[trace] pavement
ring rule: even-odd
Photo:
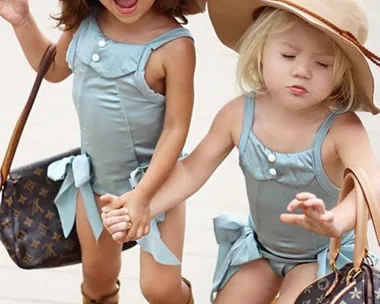
[[[212,218],[219,214],[229,213],[243,220],[247,216],[248,208],[243,177],[238,166],[238,155],[235,149],[201,190],[188,200],[187,224],[183,266],[183,274],[193,283],[194,295],[197,303],[201,304],[208,303],[209,293],[216,259],[217,247],[212,230]],[[237,56],[219,42],[212,28],[207,14],[190,17],[188,27],[192,32],[197,46],[196,99],[194,114],[186,149],[190,152],[206,133],[214,116],[223,105],[237,94],[235,82],[235,67]],[[44,83],[28,122],[15,158],[14,167],[76,147],[79,143],[78,123],[71,97],[71,77],[60,84]],[[80,295],[81,269],[79,265],[45,270],[22,270],[16,267],[8,256],[3,246],[0,245],[0,304],[80,304]],[[0,160],[2,159],[13,128],[29,93],[35,74],[27,63],[17,42],[11,27],[0,19]],[[121,303],[141,304],[146,303],[141,294],[138,281],[139,271],[138,248],[123,253],[123,266],[120,277],[122,283],[121,296]],[[54,21],[48,16],[58,12],[57,2],[30,0],[31,9],[42,31],[55,42],[61,33],[54,27]],[[367,47],[380,55],[380,41],[374,29],[380,28],[380,3],[376,0],[366,0],[371,31]],[[380,160],[380,119],[369,114],[360,114],[367,129],[378,160]],[[370,246],[375,252],[380,253],[375,241],[372,229],[370,229]],[[373,68],[376,80],[380,82],[380,69]],[[376,95],[378,100],[380,94],[378,89]]]

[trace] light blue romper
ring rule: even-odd
[[[244,118],[244,123],[239,145],[240,165],[245,177],[246,187],[250,208],[250,215],[245,223],[226,215],[219,216],[214,219],[214,227],[216,239],[219,246],[217,265],[214,275],[211,299],[213,301],[214,294],[223,288],[232,275],[238,271],[244,264],[257,259],[266,258],[277,275],[283,277],[293,268],[299,264],[313,262],[318,262],[318,278],[330,272],[328,257],[329,239],[295,225],[287,225],[280,222],[280,215],[287,212],[286,207],[295,197],[298,192],[311,192],[324,201],[328,210],[337,205],[339,189],[332,184],[324,171],[321,156],[321,148],[325,137],[334,121],[339,115],[332,112],[322,124],[316,134],[312,148],[296,153],[280,153],[270,150],[262,144],[253,132],[254,112],[255,103],[252,97],[247,96],[245,101]],[[342,238],[342,244],[337,266],[341,267],[353,259],[354,239],[354,232],[348,232]]]
[[[48,176],[54,180],[65,180],[55,200],[62,223],[64,235],[68,236],[74,226],[76,207],[76,195],[79,190],[83,198],[88,218],[96,239],[100,237],[103,227],[93,193],[101,195],[107,193],[120,195],[133,189],[141,178],[150,162],[163,128],[165,109],[165,96],[154,92],[148,86],[144,77],[146,64],[152,52],[165,44],[181,37],[193,38],[187,29],[179,28],[169,31],[145,44],[118,43],[104,36],[98,24],[95,13],[87,17],[81,24],[69,46],[66,59],[73,73],[73,97],[80,124],[82,154],[76,157],[68,157],[49,165]],[[160,239],[157,223],[164,220],[164,214],[151,222],[151,233],[138,241],[142,249],[152,254],[156,261],[163,264],[176,265],[181,263]]]

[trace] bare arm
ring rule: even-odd
[[[230,116],[229,105],[227,105],[217,114],[207,135],[189,156],[177,163],[166,181],[150,202],[152,219],[160,213],[168,210],[197,192],[206,182],[212,174],[228,155],[235,145],[232,137],[230,123],[232,120]]]
[[[33,17],[30,14],[29,16],[22,25],[14,26],[14,30],[19,42],[28,61],[32,68],[37,71],[39,65],[45,51],[52,42],[45,37],[39,29]],[[63,32],[57,44],[57,52],[54,61],[46,74],[45,79],[51,82],[60,82],[69,76],[71,72],[66,61],[66,53],[73,36],[73,32]]]
[[[192,114],[194,95],[194,82],[193,82],[195,66],[195,51],[193,42],[189,39],[185,38],[181,38],[168,45],[168,53],[170,56],[164,63],[166,86],[166,109],[163,129],[156,147],[152,160],[146,173],[136,188],[139,196],[147,205],[153,196],[167,178],[170,172],[176,163],[185,143],[189,128]]]
[[[241,128],[242,106],[241,98],[237,98],[222,108],[216,116],[210,129],[207,135],[190,155],[176,164],[165,182],[152,198],[149,205],[151,218],[155,217],[159,214],[168,210],[180,203],[193,194],[204,185],[211,175],[226,157],[237,143],[240,136]],[[103,223],[105,227],[113,236],[114,240],[119,242],[129,240],[126,236],[126,230],[130,229],[129,222],[134,220],[127,211],[129,203],[128,199],[107,194],[100,198],[106,206],[102,208],[102,212]],[[149,232],[145,230],[145,235]]]
[[[0,0],[0,16],[12,25],[19,42],[26,57],[29,63],[34,70],[37,70],[44,53],[52,42],[49,41],[40,31],[34,19],[30,13],[28,0]],[[54,62],[47,73],[45,78],[49,81],[53,82],[57,82],[61,81],[70,75],[71,73],[65,59],[67,49],[70,42],[72,40],[73,32],[64,32],[59,40],[57,44],[57,53]]]
[[[330,210],[326,210],[324,202],[313,194],[305,192],[297,194],[295,199],[289,204],[287,210],[292,212],[296,209],[301,209],[303,214],[281,214],[281,220],[285,223],[298,225],[321,235],[332,237],[339,237],[344,233],[352,230],[355,226],[357,214],[356,209],[357,204],[356,199],[355,188],[344,199],[342,202]],[[348,167],[360,166],[368,175],[373,184],[372,188],[376,191],[375,195],[380,197],[380,169],[370,145],[367,133],[358,117],[353,113],[346,113],[338,118],[331,128],[329,135],[334,146],[339,172],[343,173],[343,170]]]
[[[359,166],[363,168],[370,178],[373,183],[373,189],[378,191],[374,194],[380,197],[380,169],[372,149],[371,148],[367,133],[359,118],[354,114],[350,113],[341,118],[337,123],[334,136],[336,144],[335,146],[339,157],[345,169],[346,167]],[[351,230],[355,227],[356,215],[356,196],[353,189],[344,201],[333,209],[334,217],[338,226],[341,227],[341,232],[346,232]],[[341,136],[343,132],[350,135],[348,136]]]

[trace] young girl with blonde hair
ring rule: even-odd
[[[168,209],[192,195],[203,185],[235,146],[239,151],[239,162],[245,178],[250,213],[246,224],[225,215],[214,218],[215,237],[219,245],[219,251],[212,289],[212,302],[216,294],[216,303],[269,303],[280,292],[276,303],[286,304],[293,303],[301,291],[318,277],[330,272],[328,260],[329,241],[331,237],[342,237],[342,244],[337,266],[341,267],[353,258],[356,195],[352,192],[337,206],[339,190],[345,167],[361,166],[368,174],[375,185],[379,182],[380,170],[366,132],[355,111],[367,111],[378,115],[379,110],[374,103],[374,80],[366,57],[380,67],[380,59],[363,46],[367,37],[367,18],[359,0],[235,0],[210,0],[208,7],[213,26],[222,42],[239,53],[238,80],[244,94],[235,98],[222,108],[216,116],[209,132],[192,153],[176,165],[169,178],[149,203],[153,215]],[[118,242],[124,239],[130,218],[128,214],[129,202],[107,194],[101,199],[110,203],[103,211],[103,224]]]

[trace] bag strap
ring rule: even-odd
[[[353,167],[345,169],[343,183],[339,197],[338,203],[342,202],[347,195],[354,189],[356,194],[356,205],[357,213],[356,217],[355,234],[354,265],[354,270],[358,272],[368,252],[368,247],[367,232],[369,216],[372,220],[376,235],[378,244],[380,245],[380,201],[373,190],[372,185],[368,176],[362,168],[358,167]],[[331,238],[329,256],[330,264],[333,268],[339,253],[341,242],[341,238]]]
[[[40,63],[34,83],[25,106],[24,107],[13,131],[3,162],[1,167],[0,186],[0,191],[2,191],[9,173],[20,139],[29,115],[40,87],[42,81],[46,73],[49,69],[54,59],[56,52],[56,45],[52,44],[47,49]]]

